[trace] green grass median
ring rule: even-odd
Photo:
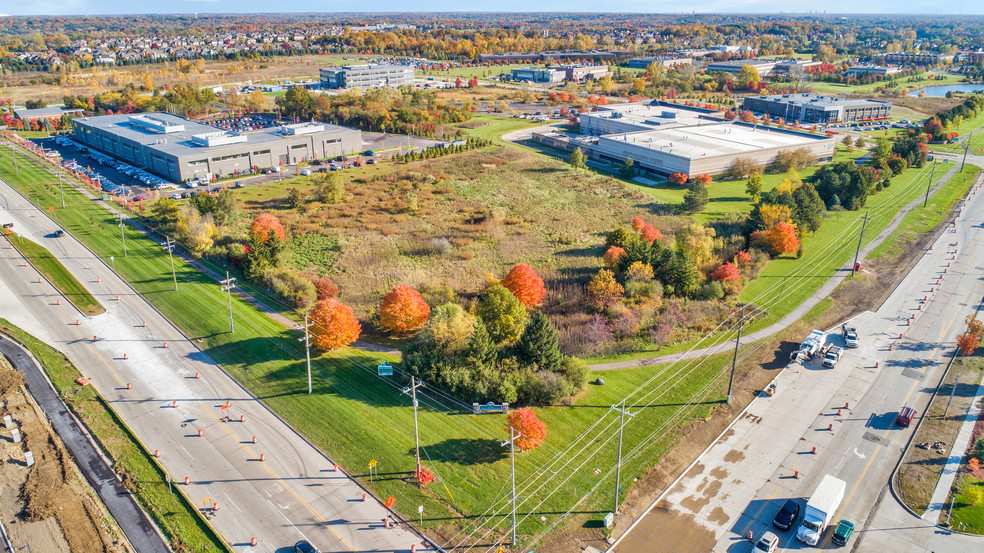
[[[7,237],[11,244],[63,295],[80,311],[87,316],[97,315],[105,312],[105,309],[72,274],[68,269],[43,246],[17,235],[8,235]]]

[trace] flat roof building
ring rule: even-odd
[[[173,182],[182,182],[205,176],[221,177],[257,169],[274,167],[357,152],[362,150],[362,138],[360,130],[320,123],[301,123],[244,133],[230,132],[171,114],[156,112],[152,113],[111,115],[72,119],[74,138],[79,143],[156,174]]]
[[[67,114],[71,117],[81,115],[84,110],[76,108],[67,109],[58,107],[45,107],[47,108],[27,109],[22,109],[18,108],[13,110],[16,117],[22,120],[27,121],[42,119],[58,119]]]
[[[851,66],[844,72],[848,75],[852,76],[875,75],[879,75],[883,76],[897,73],[901,70],[897,67],[868,65],[860,65],[856,66]]]
[[[817,123],[850,122],[866,120],[890,118],[892,103],[865,99],[852,99],[806,93],[761,96],[748,96],[743,99],[743,108],[756,113],[767,114],[774,118],[782,117],[786,122]]]
[[[549,66],[550,69],[563,72],[565,80],[576,81],[580,82],[591,79],[599,79],[610,73],[609,66],[605,65],[577,64],[566,64],[564,65]]]
[[[539,83],[549,83],[560,82],[565,79],[565,72],[552,68],[542,68],[529,67],[525,68],[516,68],[511,70],[510,75],[510,79],[514,81],[521,81]]]
[[[688,57],[670,56],[655,56],[649,57],[634,58],[629,60],[627,66],[631,68],[646,69],[652,63],[657,63],[666,68],[677,66],[689,65],[693,63],[693,59]]]
[[[901,65],[914,65],[918,66],[935,65],[953,61],[955,55],[947,55],[929,52],[907,52],[897,51],[880,54],[876,54],[872,59],[879,63]]]
[[[744,65],[748,65],[755,69],[761,76],[765,76],[771,73],[773,69],[780,60],[746,59],[733,60],[709,63],[706,69],[707,73],[714,72],[723,72],[738,75]]]
[[[412,85],[415,77],[415,71],[412,65],[374,64],[346,66],[338,68],[323,68],[319,70],[322,87],[333,89],[360,88],[365,89],[391,86]]]
[[[551,60],[555,62],[577,60],[609,60],[630,55],[633,52],[626,50],[572,50],[528,52],[512,52],[479,54],[478,58],[481,63],[491,62],[506,63],[519,63]]]
[[[567,139],[568,150],[579,146],[593,159],[619,164],[631,158],[639,169],[662,176],[677,172],[692,175],[706,173],[714,175],[725,173],[733,160],[741,156],[763,165],[771,163],[779,151],[806,148],[819,161],[832,160],[835,140],[825,135],[724,120],[720,112],[657,102],[650,104],[635,104],[599,107],[599,111],[578,115],[582,132],[587,135]],[[564,148],[565,139],[556,133],[539,133],[533,139],[558,148]]]
[[[773,68],[771,72],[778,74],[801,74],[806,72],[808,68],[820,66],[823,62],[810,60],[792,59],[778,62]]]

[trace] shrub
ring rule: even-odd
[[[615,280],[614,274],[611,270],[605,269],[601,269],[592,279],[588,285],[586,291],[586,297],[589,303],[597,309],[602,310],[620,301],[624,292],[624,288]]]
[[[268,284],[274,292],[289,302],[296,308],[302,311],[309,309],[317,300],[317,294],[315,286],[306,278],[285,269],[282,269],[272,273],[268,277]]]
[[[687,174],[676,172],[671,174],[668,178],[669,182],[678,185],[682,185],[688,182],[689,178]]]
[[[610,268],[614,268],[619,264],[620,260],[626,256],[626,251],[622,247],[616,246],[612,246],[603,254],[602,259],[605,265]]]
[[[311,281],[314,286],[316,293],[316,299],[319,301],[334,299],[339,295],[339,287],[326,277],[323,278],[314,279]]]

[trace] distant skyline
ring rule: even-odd
[[[606,3],[601,11],[597,1],[577,0],[543,0],[534,4],[524,0],[476,0],[467,3],[469,12],[557,12],[680,13],[683,6],[687,7],[686,12],[711,13],[803,13],[818,9],[829,14],[984,14],[984,3],[979,0],[954,0],[943,3],[923,0],[871,0],[864,2],[853,0],[831,0],[824,2],[797,0],[697,0],[685,3],[638,0],[622,0],[615,5]],[[32,2],[18,2],[3,0],[0,4],[0,15],[92,15],[150,13],[157,14],[259,13],[364,12],[462,12],[462,3],[457,0],[433,0],[422,3],[410,3],[391,0],[358,4],[356,9],[351,3],[286,0],[272,3],[267,0],[173,0],[166,2],[136,3],[131,0],[36,0]]]

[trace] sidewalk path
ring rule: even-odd
[[[0,334],[0,351],[23,376],[27,388],[46,416],[85,476],[136,551],[143,553],[166,553],[170,551],[146,514],[122,485],[109,465],[109,461],[97,451],[87,432],[84,432],[50,384],[37,362],[24,347]]]

